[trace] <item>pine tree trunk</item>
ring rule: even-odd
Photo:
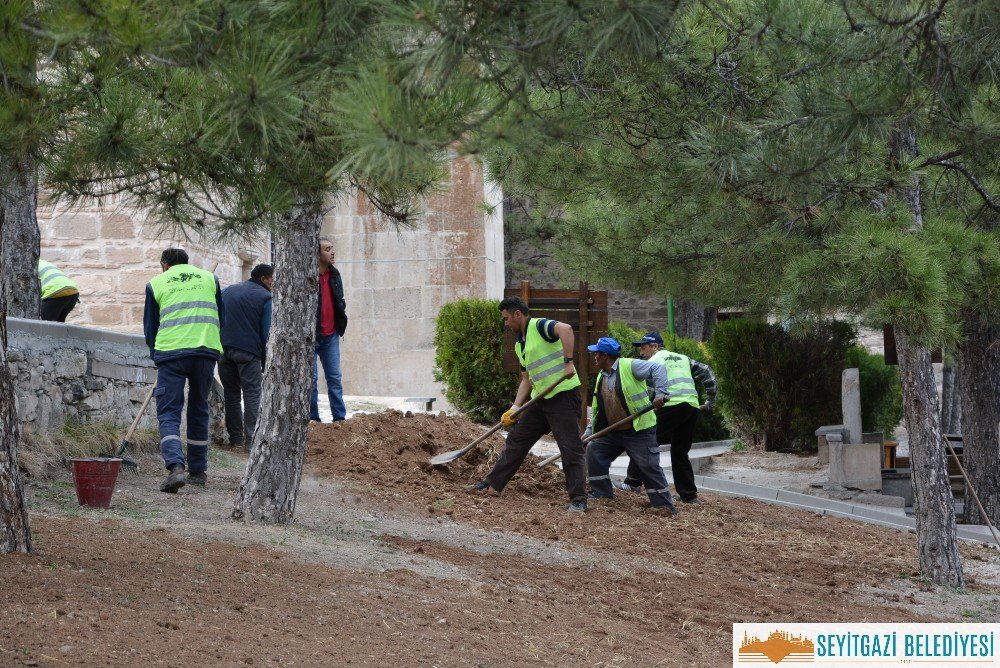
[[[963,462],[970,480],[990,520],[995,524],[1000,523],[1000,414],[1000,325],[988,323],[975,313],[969,311],[965,318],[965,339],[958,345],[959,375],[958,382],[962,408],[961,421],[964,453]],[[974,524],[985,523],[968,489],[965,500],[965,521]]]
[[[905,419],[908,433],[916,511],[916,524],[920,571],[935,583],[960,586],[965,583],[958,549],[956,533],[957,529],[951,489],[946,465],[945,450],[939,419],[940,415],[934,374],[929,349],[915,344],[897,328],[896,333],[897,351],[902,383]]]
[[[954,359],[950,360],[946,358],[942,371],[941,427],[943,434],[952,434],[960,432],[959,421],[955,413],[956,409],[960,404],[956,399],[958,391],[956,367],[959,363]]]
[[[700,301],[694,299],[680,298],[674,298],[674,314],[675,332],[677,336],[700,341],[704,340],[705,322],[705,309]]]
[[[18,465],[17,452],[20,440],[20,423],[17,413],[14,383],[7,356],[7,325],[6,302],[4,293],[0,290],[0,518],[2,522],[2,532],[0,536],[0,553],[15,552],[32,552],[30,526],[25,503],[24,490]],[[5,218],[0,217],[0,246],[7,247]]]
[[[319,233],[322,217],[320,204],[299,205],[288,216],[274,246],[273,324],[268,344],[259,421],[252,441],[246,470],[236,498],[232,515],[234,519],[252,519],[273,523],[287,523],[292,521],[302,473],[309,422],[309,409],[315,351],[316,312],[318,300],[317,253]]]
[[[38,277],[38,267],[40,235],[36,217],[37,197],[37,177],[34,159],[23,157],[13,161],[8,157],[0,157],[0,223],[3,227],[3,243],[0,249],[0,287],[7,299],[7,315],[21,318],[40,319],[40,285]]]
[[[718,321],[718,307],[707,307],[704,312],[705,314],[705,322],[701,340],[704,342],[708,342],[711,338]]]

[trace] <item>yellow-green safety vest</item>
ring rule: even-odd
[[[38,260],[38,271],[41,288],[41,299],[47,299],[66,289],[70,288],[74,290],[78,290],[77,285],[52,263],[42,260]]]
[[[628,414],[636,414],[651,404],[647,382],[636,379],[632,371],[632,358],[619,358],[618,365],[618,377],[625,398]],[[650,411],[633,420],[631,426],[636,432],[656,425],[657,418],[654,412]],[[594,394],[592,405],[592,424],[596,424],[598,405],[597,395],[603,374],[599,374],[595,383]]]
[[[179,264],[156,276],[150,282],[153,295],[159,307],[159,324],[154,347],[158,351],[164,352],[205,347],[221,352],[219,313],[216,299],[217,287],[216,278],[212,273],[187,264]]]
[[[684,355],[666,350],[659,350],[651,357],[649,361],[657,361],[665,366],[668,378],[667,380],[669,396],[664,405],[669,406],[678,405],[682,403],[687,403],[695,407],[699,407],[699,400],[695,381],[691,372],[691,359]]]
[[[560,340],[551,343],[545,340],[537,329],[537,319],[529,317],[526,327],[523,349],[520,343],[515,343],[515,352],[521,364],[527,372],[532,385],[531,398],[533,398],[551,382],[553,377],[563,373],[563,348]],[[545,396],[550,398],[561,392],[579,387],[581,383],[577,374],[572,377],[564,380]]]

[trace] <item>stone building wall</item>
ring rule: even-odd
[[[362,195],[345,198],[326,218],[322,232],[333,240],[336,256],[335,263],[344,279],[349,325],[341,347],[346,395],[434,396],[443,401],[443,389],[433,380],[435,319],[443,304],[465,297],[501,298],[504,276],[503,221],[500,191],[485,180],[481,167],[472,160],[458,159],[452,162],[449,181],[425,203],[419,222],[410,230],[397,230],[379,217]]]
[[[266,238],[253,243],[231,242],[215,242],[195,237],[185,239],[184,235],[161,227],[142,213],[124,207],[111,198],[103,206],[89,205],[68,209],[51,204],[40,205],[37,214],[41,237],[41,258],[53,262],[78,284],[82,299],[67,319],[68,323],[96,326],[113,330],[136,333],[141,333],[145,284],[160,271],[159,258],[165,248],[173,246],[185,248],[193,264],[216,273],[223,286],[244,280],[254,265],[270,257],[270,244]]]

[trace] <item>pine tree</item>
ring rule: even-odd
[[[565,260],[590,279],[633,289],[642,285],[801,320],[846,310],[871,326],[892,323],[902,344],[908,424],[917,472],[921,569],[937,582],[962,583],[946,473],[928,350],[960,341],[975,312],[983,323],[996,322],[998,262],[994,190],[997,161],[995,50],[989,48],[997,10],[989,3],[887,2],[872,10],[867,3],[737,2],[686,5],[655,59],[634,60],[614,54],[591,58],[584,40],[557,70],[539,74],[520,105],[498,120],[489,164],[508,190],[533,196],[542,215],[556,213],[561,221]],[[963,408],[963,419],[996,426],[996,402],[990,411]],[[966,333],[964,347],[977,340]]]

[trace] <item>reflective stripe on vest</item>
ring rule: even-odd
[[[660,350],[651,357],[651,361],[657,361],[664,365],[667,371],[667,380],[669,396],[664,406],[670,406],[687,403],[697,408],[699,404],[698,392],[691,370],[691,360],[687,356],[669,351]]]
[[[160,321],[154,347],[161,352],[206,347],[221,353],[219,318],[216,296],[217,286],[215,277],[212,273],[183,263],[173,266],[149,282],[159,309]]]
[[[521,364],[527,372],[532,385],[531,396],[533,398],[552,381],[554,376],[562,373],[564,367],[562,342],[558,339],[551,343],[545,340],[537,330],[537,319],[529,318],[526,324],[525,338],[523,351],[520,343],[515,343],[515,352]],[[551,397],[563,391],[579,387],[581,383],[577,374],[571,378],[565,379],[556,386],[546,397]]]
[[[651,404],[646,382],[636,379],[632,371],[632,358],[620,358],[618,364],[618,379],[625,397],[628,414],[636,414]],[[631,421],[631,426],[636,432],[656,425],[656,415],[651,411]],[[598,408],[597,394],[603,374],[599,374],[595,383],[594,396],[592,403],[592,422],[596,423]]]
[[[38,273],[41,286],[41,299],[47,299],[57,293],[68,288],[77,289],[77,285],[53,264],[43,260],[39,260],[38,265]]]

